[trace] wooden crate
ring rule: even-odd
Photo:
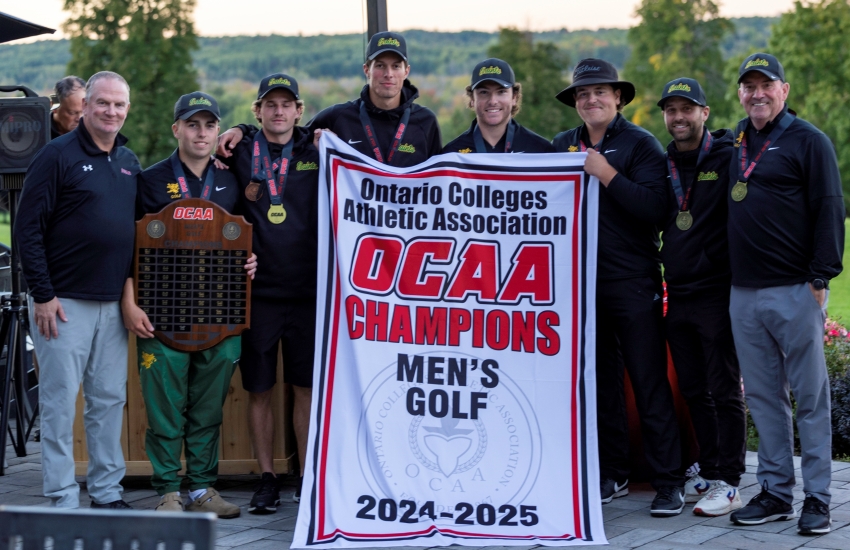
[[[242,387],[240,368],[236,369],[225,404],[219,452],[219,475],[250,474],[260,474],[259,467],[252,450],[248,425],[248,393]],[[128,476],[152,474],[152,468],[145,451],[145,432],[147,428],[146,411],[141,391],[136,353],[135,336],[130,335],[129,347],[127,401],[124,411],[124,419],[121,440]],[[276,473],[289,473],[297,461],[295,457],[296,447],[291,428],[291,394],[283,382],[283,368],[281,355],[279,351],[277,371],[277,383],[274,388],[273,402],[274,412],[274,465]],[[83,420],[84,401],[81,390],[77,400],[74,427],[74,455],[77,475],[86,475],[88,461]]]

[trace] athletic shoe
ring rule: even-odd
[[[293,496],[293,501],[297,503],[299,503],[301,498],[301,490],[303,482],[303,477],[304,476],[300,477]]]
[[[713,517],[723,515],[739,509],[743,506],[738,489],[721,480],[714,482],[712,488],[706,494],[694,507],[693,513],[697,515]]]
[[[270,514],[276,512],[277,506],[280,502],[279,495],[279,482],[272,472],[264,472],[252,498],[248,508],[248,512],[254,514]]]
[[[626,480],[621,484],[612,479],[608,478],[602,480],[600,485],[601,501],[602,504],[610,503],[614,498],[619,498],[628,495],[629,492],[628,487],[628,480]]]
[[[810,494],[808,494],[805,499],[802,508],[797,530],[800,535],[807,535],[824,534],[830,532],[830,526],[831,522],[829,506]]]
[[[92,501],[90,507],[96,509],[108,509],[127,510],[133,508],[123,500],[118,500],[108,503],[102,504]]]
[[[684,488],[675,486],[663,486],[658,489],[656,496],[652,502],[650,512],[652,516],[661,517],[676,515],[680,514],[685,506],[684,497]]]
[[[762,491],[757,495],[753,497],[747,505],[731,514],[730,519],[733,522],[740,525],[756,525],[779,520],[786,521],[796,517],[796,513],[793,507],[778,497],[768,492],[767,487],[769,487],[765,481]]]
[[[186,510],[190,512],[211,512],[216,514],[220,519],[229,519],[238,517],[240,513],[239,507],[224,500],[216,490],[210,487],[206,492],[196,499],[192,500],[187,507]]]
[[[170,492],[163,495],[155,509],[158,512],[179,512],[184,511],[183,502],[179,492]]]
[[[708,480],[697,474],[688,479],[685,483],[685,502],[689,503],[693,503],[698,501],[706,495],[712,488],[716,481]]]

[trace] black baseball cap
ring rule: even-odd
[[[401,34],[388,31],[375,33],[371,38],[368,44],[366,54],[367,60],[370,61],[379,55],[386,52],[392,52],[397,54],[406,62],[408,61],[407,54],[406,42],[404,38]]]
[[[783,65],[772,55],[760,52],[753,54],[746,58],[740,67],[738,83],[739,85],[745,74],[751,71],[757,71],[765,75],[772,80],[776,80],[785,81],[785,75]]]
[[[214,115],[217,120],[221,119],[218,105],[216,100],[208,94],[198,91],[181,96],[176,102],[174,108],[174,119],[175,123],[179,119],[184,120],[201,111],[207,111]]]
[[[261,81],[258,91],[257,100],[261,99],[272,90],[277,89],[284,89],[290,91],[297,101],[300,99],[298,91],[298,82],[292,77],[283,73],[276,73],[264,77]]]
[[[557,94],[556,99],[569,106],[575,107],[575,101],[573,92],[576,87],[600,84],[608,84],[621,91],[622,104],[627,105],[635,98],[635,88],[633,84],[627,81],[619,80],[618,73],[614,65],[603,60],[592,58],[588,58],[580,61],[574,70],[572,84]]]
[[[515,83],[515,75],[510,65],[506,62],[500,59],[494,58],[490,58],[478,63],[473,70],[471,81],[471,88],[474,89],[483,82],[491,81],[505,88],[512,87]]]
[[[700,106],[705,107],[707,103],[704,92],[698,81],[694,79],[681,77],[668,82],[664,87],[661,98],[656,104],[663,110],[667,99],[671,97],[681,97],[687,99]]]

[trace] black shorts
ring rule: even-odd
[[[251,302],[251,328],[242,333],[242,351],[240,363],[243,389],[253,393],[260,393],[270,390],[276,382],[278,342],[282,347],[284,382],[300,387],[311,388],[313,384],[313,370],[315,331],[316,301],[289,302],[257,299]]]

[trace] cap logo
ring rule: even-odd
[[[208,99],[201,97],[197,98],[193,98],[189,100],[189,106],[201,105],[208,106],[212,106],[212,104]]]
[[[400,43],[397,39],[393,38],[380,38],[377,43],[377,47],[386,46],[390,46],[401,47]]]
[[[672,93],[670,92],[676,91],[691,92],[691,87],[688,85],[684,83],[677,83],[679,84],[674,84],[669,87],[667,91],[667,93]]]
[[[595,72],[599,71],[603,68],[599,66],[584,65],[576,68],[574,72],[574,77],[575,77],[586,72]]]
[[[289,79],[283,78],[273,78],[269,80],[267,84],[268,86],[279,85],[291,86],[291,83]]]
[[[760,58],[756,58],[747,62],[744,68],[747,69],[754,66],[758,66],[769,67],[769,62],[766,60]]]
[[[479,72],[479,76],[490,74],[502,74],[502,69],[496,66],[491,66],[489,67],[482,67]]]

